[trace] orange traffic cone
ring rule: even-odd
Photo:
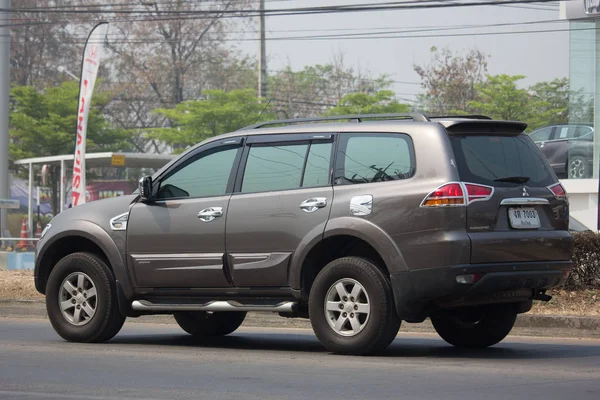
[[[35,237],[38,239],[42,238],[41,237],[42,228],[39,220],[38,218],[36,229]]]
[[[20,236],[21,239],[25,239],[28,237],[28,233],[26,220],[24,217],[22,221],[22,226]],[[17,244],[16,248],[21,250],[25,250],[28,246],[28,244],[27,240],[22,240]]]

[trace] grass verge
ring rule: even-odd
[[[531,314],[558,315],[585,316],[600,316],[600,290],[585,289],[577,291],[557,290],[548,293],[554,297],[549,303],[535,302]],[[39,293],[35,290],[32,271],[0,271],[0,300],[20,299],[27,300],[43,300],[44,296]]]

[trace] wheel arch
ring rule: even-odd
[[[403,257],[393,239],[378,226],[364,219],[355,217],[340,217],[327,222],[325,230],[311,236],[303,241],[297,249],[291,262],[290,273],[290,286],[296,290],[302,290],[303,294],[307,294],[316,275],[326,264],[334,259],[344,256],[360,256],[369,259],[377,264],[387,276],[395,272],[405,271],[408,269]]]
[[[94,254],[99,257],[105,262],[115,278],[125,290],[131,288],[125,264],[116,245],[108,233],[99,226],[93,223],[86,221],[74,221],[71,229],[60,232],[51,237],[47,243],[40,249],[36,258],[35,275],[35,282],[36,288],[40,293],[45,294],[48,277],[58,261],[68,255],[78,252],[88,252]]]

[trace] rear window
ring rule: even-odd
[[[451,135],[451,140],[461,180],[465,181],[493,186],[514,186],[515,183],[494,181],[496,179],[510,177],[530,177],[527,186],[548,186],[556,182],[545,159],[531,139],[524,135],[512,136],[501,136]]]

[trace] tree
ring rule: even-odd
[[[357,70],[345,64],[343,54],[336,54],[331,62],[323,65],[306,66],[301,71],[293,71],[289,66],[269,77],[268,89],[271,108],[282,118],[310,117],[323,114],[328,109],[337,105],[345,95],[358,92],[369,94],[389,88],[391,82],[388,77],[384,75],[372,78],[368,72]]]
[[[488,76],[486,81],[475,86],[478,100],[469,102],[467,107],[495,119],[507,120],[528,121],[533,113],[531,105],[531,97],[526,89],[519,89],[516,83],[526,77],[519,75],[511,76],[503,74],[503,75]]]
[[[345,95],[336,107],[328,110],[326,114],[331,115],[360,114],[397,113],[406,113],[411,111],[409,105],[399,103],[393,99],[393,92],[388,90],[383,90],[372,94],[362,93],[354,93]]]
[[[529,126],[532,130],[542,126],[554,124],[564,124],[569,122],[569,98],[570,94],[569,85],[569,81],[566,77],[561,79],[555,79],[549,82],[540,82],[533,85],[529,88],[529,92],[532,98],[531,105],[531,116],[529,120]]]
[[[186,147],[193,145],[207,138],[236,130],[247,125],[253,124],[258,120],[273,119],[274,115],[266,109],[267,104],[261,104],[256,97],[254,88],[227,92],[216,90],[208,90],[204,92],[205,100],[193,100],[183,102],[170,109],[158,109],[154,111],[164,116],[170,120],[174,127],[168,128],[158,128],[153,130],[154,137],[172,146],[177,150],[182,150]]]
[[[107,108],[110,119],[120,126],[138,134],[132,137],[136,150],[143,152],[149,151],[160,152],[168,150],[146,134],[154,127],[168,127],[169,120],[161,114],[150,112],[157,108],[170,108],[184,101],[200,99],[205,89],[227,89],[247,87],[248,79],[247,66],[250,62],[227,43],[227,31],[238,25],[236,18],[223,18],[225,12],[245,8],[250,2],[235,0],[195,1],[180,0],[172,1],[141,1],[133,4],[127,0],[121,0],[112,8],[115,18],[124,22],[111,23],[108,47],[113,55],[107,63],[111,72],[106,76],[111,92],[115,93],[115,100]],[[143,18],[131,18],[131,14],[118,13],[121,9],[125,11],[137,10],[143,13]],[[178,17],[169,17],[164,13],[173,13]]]
[[[455,55],[449,48],[438,49],[432,46],[431,51],[433,57],[430,63],[426,65],[413,65],[413,69],[419,74],[425,94],[418,96],[422,106],[427,112],[439,114],[449,114],[455,111],[470,112],[468,104],[476,99],[476,86],[484,81],[487,70],[487,60],[488,56],[479,50],[474,48]]]
[[[10,160],[62,154],[72,154],[74,150],[79,87],[78,83],[66,82],[60,86],[49,88],[42,91],[30,86],[16,86],[11,89],[9,145],[9,154]],[[87,148],[88,152],[126,150],[126,135],[122,130],[112,129],[104,118],[101,108],[110,100],[106,94],[96,94],[92,100],[87,129]],[[49,182],[52,192],[52,202],[54,214],[59,210],[58,195],[60,180],[60,168],[52,168],[49,175]]]

